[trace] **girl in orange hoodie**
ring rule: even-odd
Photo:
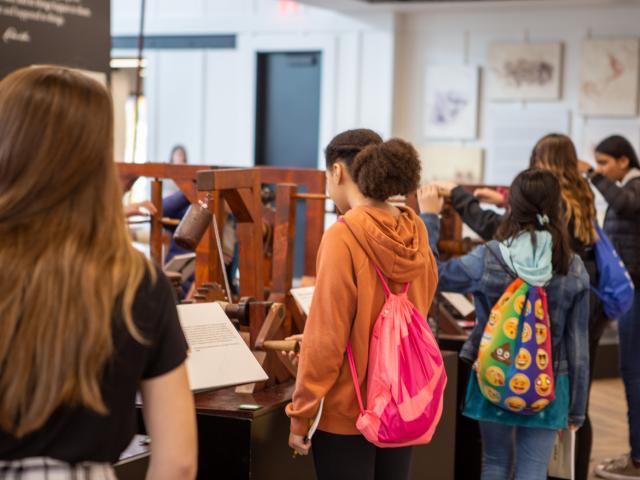
[[[359,411],[354,387],[345,353],[347,344],[351,342],[361,390],[365,399],[370,336],[374,323],[383,305],[385,297],[382,285],[376,274],[374,263],[380,268],[392,288],[397,292],[405,282],[410,282],[409,299],[426,318],[437,284],[437,267],[430,249],[424,224],[411,208],[393,206],[385,201],[391,196],[409,194],[417,189],[420,177],[420,163],[416,150],[408,143],[395,138],[385,142],[372,130],[359,129],[344,132],[336,136],[326,148],[327,180],[329,194],[349,225],[338,222],[325,232],[318,254],[316,287],[305,329],[292,403],[287,406],[287,413],[291,419],[290,445],[297,453],[307,455],[312,443],[306,437],[312,420],[317,414],[321,398],[325,399],[318,430],[313,437],[314,463],[318,479],[343,479],[400,480],[408,478],[411,458],[411,447],[381,449],[368,442],[355,427]]]

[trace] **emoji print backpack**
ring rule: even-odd
[[[508,411],[528,415],[542,411],[555,397],[551,349],[551,335],[546,293],[544,288],[531,286],[518,278],[512,282],[492,309],[481,340],[476,367],[479,387],[484,397],[494,404]]]

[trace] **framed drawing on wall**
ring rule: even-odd
[[[638,92],[639,70],[640,40],[636,38],[621,38],[617,39],[606,39],[588,40],[583,44],[582,59],[582,75],[580,89],[580,112],[586,115],[601,116],[636,116],[638,109]]]
[[[493,100],[510,100],[529,101],[558,100],[561,95],[562,57],[562,43],[498,43],[492,45],[489,50],[488,91],[489,98]]]
[[[459,65],[427,66],[425,74],[425,105],[424,134],[427,139],[474,139],[477,135],[478,107],[479,75],[479,68],[475,66]]]
[[[422,165],[422,176],[421,180],[422,184],[438,180],[449,181],[453,181],[460,184],[478,184],[483,182],[483,149],[478,147],[461,147],[449,145],[426,145],[418,148],[419,153]]]

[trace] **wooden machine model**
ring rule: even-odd
[[[253,389],[284,382],[295,375],[295,368],[280,350],[296,348],[295,342],[281,343],[284,336],[303,331],[303,318],[288,293],[292,285],[297,202],[306,200],[305,256],[304,275],[315,276],[315,258],[324,228],[325,173],[315,170],[262,167],[246,169],[217,168],[209,166],[152,164],[118,164],[120,175],[125,188],[130,187],[138,177],[151,177],[151,200],[158,212],[151,220],[150,252],[153,259],[162,265],[162,179],[172,179],[192,205],[176,233],[188,248],[196,250],[195,292],[190,302],[222,301],[226,313],[245,332],[248,342],[270,377],[268,384],[251,386]],[[223,230],[228,211],[235,217],[239,252],[240,293],[236,299],[232,297],[221,258],[218,232]],[[273,186],[274,192],[270,199],[274,207],[264,205],[264,185]],[[307,193],[298,193],[298,188],[305,189]]]

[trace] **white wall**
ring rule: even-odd
[[[145,33],[151,35],[173,34],[237,34],[237,44],[234,50],[147,50],[146,55],[145,89],[149,103],[149,161],[166,161],[172,146],[177,143],[185,143],[192,163],[247,166],[253,165],[257,52],[313,50],[322,52],[320,143],[318,150],[318,166],[323,167],[321,150],[335,134],[345,129],[366,126],[388,136],[392,132],[394,43],[395,16],[391,13],[360,14],[354,17],[301,5],[297,13],[287,14],[280,12],[276,0],[148,0]],[[112,35],[136,35],[139,19],[139,0],[112,0]],[[131,51],[113,51],[114,56],[136,54]]]
[[[452,7],[400,15],[397,20],[394,123],[393,128],[394,134],[404,137],[420,145],[428,144],[423,132],[423,98],[425,67],[429,65],[456,64],[486,65],[489,46],[492,42],[559,41],[564,44],[564,62],[562,96],[559,102],[533,103],[492,103],[486,100],[486,83],[481,81],[479,138],[475,141],[460,142],[456,144],[485,147],[485,181],[499,178],[498,172],[490,170],[498,142],[488,134],[488,128],[498,115],[513,118],[514,126],[527,110],[549,115],[551,125],[557,112],[566,111],[570,115],[569,132],[581,153],[586,156],[583,145],[583,134],[586,124],[590,122],[636,132],[633,141],[637,144],[640,140],[640,121],[639,117],[613,120],[585,118],[578,113],[581,49],[583,40],[589,37],[626,36],[640,36],[640,4],[621,6],[550,7],[545,6],[529,7],[480,7],[468,10]],[[513,159],[526,165],[529,159]],[[531,146],[538,139],[532,135]]]

